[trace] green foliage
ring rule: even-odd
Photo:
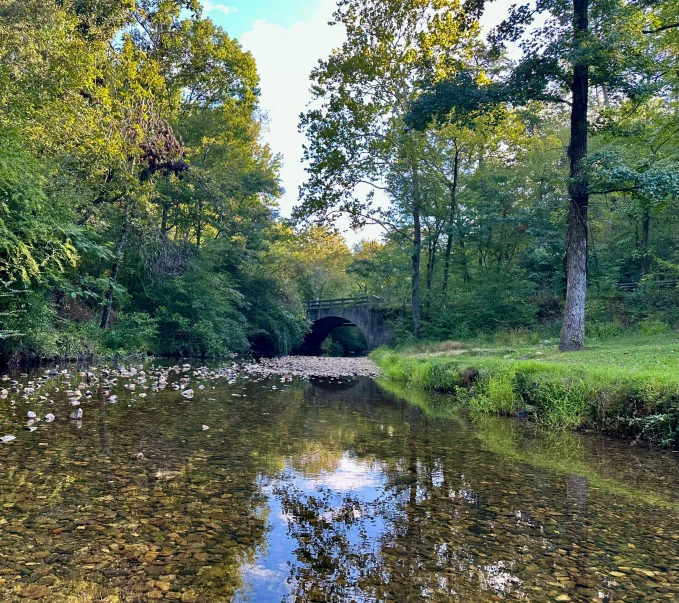
[[[111,329],[106,330],[102,338],[104,347],[109,350],[119,353],[142,351],[143,352],[150,349],[158,333],[157,321],[146,314],[142,313],[128,313],[120,316]]]
[[[235,352],[286,353],[300,344],[308,328],[302,300],[360,295],[377,295],[393,321],[396,345],[474,338],[493,346],[525,346],[555,337],[564,308],[568,167],[570,114],[566,104],[551,102],[568,92],[572,65],[585,59],[590,68],[590,150],[584,162],[590,197],[587,335],[592,342],[609,342],[623,332],[662,334],[679,326],[678,166],[676,46],[676,6],[666,1],[646,3],[592,0],[587,40],[572,40],[569,6],[550,0],[538,6],[554,20],[538,34],[543,46],[526,39],[517,65],[495,43],[522,29],[533,16],[515,9],[489,42],[482,41],[477,20],[484,3],[423,0],[340,0],[333,19],[348,33],[339,50],[319,62],[312,75],[315,104],[301,119],[307,136],[308,175],[296,218],[326,222],[323,226],[290,224],[278,217],[280,159],[262,141],[264,121],[258,104],[260,82],[253,56],[207,17],[198,0],[77,0],[58,2],[0,0],[0,280],[11,295],[0,295],[0,355],[35,358],[148,352],[219,357]],[[385,237],[349,248],[330,219],[348,213],[354,224],[373,220],[385,227]],[[521,391],[510,388],[510,377],[493,383],[486,398],[508,409]],[[361,348],[356,338],[339,331],[329,346],[337,353]],[[562,411],[577,418],[578,393]],[[568,391],[543,389],[540,397],[570,396]],[[442,371],[442,382],[453,383],[453,373]],[[419,379],[434,378],[422,367]]]
[[[367,349],[365,338],[358,328],[354,327],[338,327],[333,331],[324,344],[325,352],[328,356],[345,356],[365,353]]]
[[[253,57],[222,29],[204,16],[199,1],[174,0],[39,2],[0,1],[0,281],[20,293],[0,297],[0,353],[4,358],[87,357],[149,352],[217,357],[253,349],[270,353],[287,352],[300,343],[308,325],[299,299],[307,293],[268,267],[269,252],[280,238],[275,199],[281,192],[278,176],[280,161],[261,141],[262,120],[258,105],[259,79]],[[309,260],[310,249],[293,260],[299,267]]]
[[[397,352],[380,350],[372,354],[387,378],[413,386],[443,392],[452,392],[474,412],[511,415],[524,412],[534,416],[537,421],[551,427],[590,428],[644,439],[666,446],[678,444],[679,414],[679,376],[676,367],[679,344],[675,335],[660,335],[616,338],[597,345],[592,341],[588,350],[568,355],[560,354],[554,345],[516,348],[476,348],[473,343],[465,350],[450,353],[409,351]]]

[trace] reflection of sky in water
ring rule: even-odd
[[[384,519],[371,513],[363,514],[362,510],[369,507],[378,500],[383,493],[383,486],[386,481],[381,463],[361,461],[346,451],[335,471],[323,471],[314,475],[305,475],[293,469],[290,461],[278,480],[262,480],[263,490],[268,499],[270,526],[266,550],[260,550],[254,563],[245,563],[241,570],[246,588],[236,596],[236,602],[265,603],[288,600],[292,585],[290,581],[291,567],[295,562],[298,543],[296,539],[289,536],[288,527],[293,518],[284,512],[281,500],[275,493],[277,487],[292,487],[307,496],[328,495],[328,508],[321,516],[328,521],[333,521],[335,514],[341,507],[347,494],[359,503],[361,511],[355,509],[353,517],[358,520],[355,525],[343,527],[342,532],[350,543],[365,550],[366,544],[374,548],[373,553],[379,555],[379,541],[389,527]]]

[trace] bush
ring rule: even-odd
[[[103,346],[108,350],[123,355],[149,352],[158,334],[158,321],[144,313],[119,314],[111,327],[103,332],[102,339]]]

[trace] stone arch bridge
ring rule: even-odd
[[[369,350],[388,344],[391,338],[391,329],[386,321],[385,313],[380,307],[381,299],[372,295],[361,297],[311,301],[307,303],[307,317],[312,323],[311,331],[306,337],[301,349],[308,354],[320,353],[322,343],[335,328],[346,326],[355,326],[363,333]]]

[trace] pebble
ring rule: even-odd
[[[305,378],[334,378],[363,376],[364,377],[378,377],[380,373],[378,367],[369,357],[322,357],[300,356],[287,356],[278,358],[262,359],[258,362],[244,365],[242,370],[249,375],[256,375],[265,377],[277,375],[295,376]]]

